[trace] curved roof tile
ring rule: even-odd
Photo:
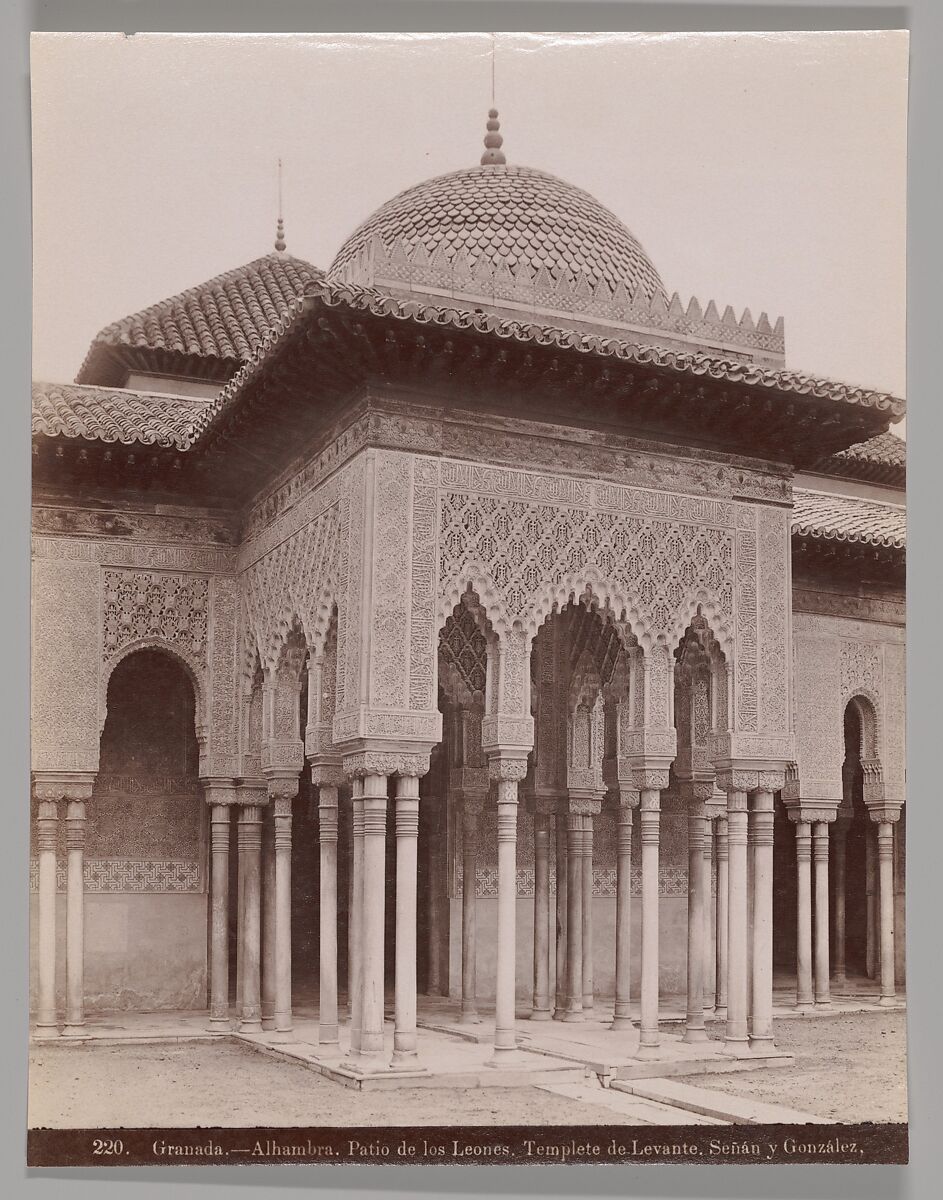
[[[876,547],[903,550],[906,546],[906,512],[903,506],[892,505],[866,499],[795,489],[792,529],[794,535],[852,543],[859,543]]]

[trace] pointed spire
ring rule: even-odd
[[[499,131],[498,111],[493,107],[489,112],[489,118],[487,122],[487,130],[484,140],[485,151],[480,160],[481,165],[506,165],[506,159],[502,150],[503,138]]]
[[[285,234],[283,217],[282,192],[282,161],[280,157],[278,160],[278,209],[276,239],[274,245],[276,252],[284,252],[286,249]]]

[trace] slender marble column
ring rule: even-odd
[[[393,1066],[415,1065],[418,1050],[417,1029],[417,883],[419,812],[419,778],[415,776],[398,776],[396,784],[395,819],[396,853],[396,899],[394,1030]]]
[[[747,932],[747,796],[745,791],[731,790],[728,794],[727,821],[728,827],[728,930],[727,1017],[725,1035],[725,1052],[735,1055],[741,1055],[748,1047]]]
[[[216,1031],[229,1031],[231,1027],[229,1015],[229,859],[231,822],[230,818],[231,806],[225,803],[214,803],[211,808],[211,993],[209,1028]]]
[[[760,789],[755,793],[753,811],[751,815],[754,826],[754,905],[752,959],[753,1019],[750,1046],[753,1051],[769,1051],[774,1047],[773,1026],[773,853],[774,831],[774,792]]]
[[[840,817],[836,823],[833,839],[833,906],[834,956],[832,978],[836,987],[841,988],[847,984],[846,967],[846,861],[847,821]]]
[[[262,812],[261,843],[261,909],[262,915],[261,938],[261,987],[262,1029],[270,1031],[275,1029],[276,958],[276,921],[274,827],[273,806],[270,802]]]
[[[38,806],[37,827],[38,877],[38,1004],[35,1034],[36,1038],[49,1038],[58,1036],[58,1026],[56,1006],[56,934],[58,803],[53,800],[40,800]]]
[[[812,889],[811,872],[812,850],[812,830],[809,821],[796,821],[797,892],[797,1008],[804,1011],[811,1010],[814,1006],[812,945]]]
[[[291,857],[292,835],[292,794],[277,796],[274,801],[274,854],[275,958],[274,1025],[276,1031],[284,1033],[292,1030],[292,951],[291,928]]]
[[[567,888],[568,876],[568,817],[565,811],[561,810],[556,813],[555,834],[556,895],[556,948],[555,963],[556,985],[554,1019],[564,1020],[567,1007],[567,949],[566,945],[568,896]]]
[[[583,1021],[582,991],[582,969],[583,957],[582,942],[583,930],[582,907],[583,900],[582,879],[582,841],[583,831],[581,814],[570,812],[567,819],[567,987],[566,1011],[563,1019],[567,1021]]]
[[[261,868],[262,810],[258,805],[243,805],[239,821],[239,853],[243,863],[244,908],[243,921],[243,978],[240,1032],[253,1033],[262,1031],[260,978],[261,934]]]
[[[432,810],[431,841],[428,863],[429,867],[427,891],[427,959],[428,965],[427,994],[440,996],[443,992],[441,961],[443,918],[441,897],[442,871],[442,844],[445,834],[442,824],[442,815],[446,802],[444,797],[426,800]]]
[[[881,821],[877,826],[877,850],[879,877],[880,925],[880,980],[881,988],[879,1004],[886,1006],[896,1005],[893,862],[893,825],[887,821]]]
[[[581,884],[582,888],[582,1007],[585,1014],[592,1014],[594,1003],[593,952],[593,813],[585,813],[583,817],[582,858]]]
[[[642,929],[640,1002],[640,1039],[638,1057],[643,1058],[657,1057],[659,1043],[659,876],[660,790],[644,788],[641,792],[641,813]]]
[[[67,872],[66,955],[66,980],[67,984],[65,1034],[79,1030],[85,1025],[84,1004],[84,851],[86,827],[86,807],[84,801],[69,800],[67,808],[66,824]]]
[[[549,862],[550,829],[552,818],[550,814],[537,811],[534,815],[535,856],[534,929],[534,982],[532,1020],[545,1021],[551,1019],[549,921],[550,915]]]
[[[516,1048],[515,1015],[516,959],[516,915],[517,885],[516,880],[517,796],[518,780],[524,776],[526,762],[514,762],[512,769],[499,776],[497,784],[498,920],[495,1013],[495,1043],[493,1065],[502,1065],[502,1061],[512,1061]],[[491,760],[492,778],[497,764]]]
[[[337,860],[338,828],[338,790],[336,786],[319,785],[319,826],[320,877],[319,886],[319,1006],[318,1043],[321,1050],[337,1048],[339,1040],[338,1019],[337,950]]]
[[[879,943],[877,931],[877,834],[876,829],[869,826],[865,832],[866,867],[865,871],[866,883],[866,973],[869,979],[877,978],[879,967]]]
[[[245,900],[245,858],[240,848],[240,827],[241,809],[235,820],[237,842],[236,851],[236,952],[235,1007],[237,1018],[241,1017],[243,999],[244,965],[244,922]]]
[[[478,820],[482,801],[471,800],[467,795],[464,799],[462,818],[462,850],[463,874],[462,903],[462,980],[461,1023],[480,1023],[477,1008],[477,874],[478,852]]]
[[[716,940],[715,983],[715,1016],[720,1020],[727,1020],[728,928],[728,825],[726,815],[716,819],[716,859],[717,863],[716,878],[715,913]]]
[[[688,918],[687,941],[687,1006],[684,1043],[706,1042],[707,1036],[704,1019],[704,983],[706,956],[704,937],[705,884],[704,875],[704,843],[706,822],[703,803],[690,799],[688,818]]]
[[[374,1058],[383,1053],[384,987],[384,934],[386,855],[387,780],[386,774],[367,774],[363,780],[362,968],[361,1035],[360,1054]]]
[[[713,910],[711,886],[712,880],[713,846],[713,822],[709,814],[705,821],[703,865],[704,877],[704,902],[703,906],[704,920],[703,963],[703,1009],[705,1020],[712,1016],[714,1008],[715,952],[712,923]]]
[[[630,1012],[631,982],[631,858],[632,836],[632,807],[621,803],[617,813],[616,842],[617,880],[616,889],[615,1002],[612,1030],[620,1030],[632,1027]]]
[[[826,821],[816,821],[813,827],[813,865],[815,892],[814,968],[815,982],[815,1005],[826,1006],[830,1004],[829,978],[829,905],[828,882],[828,853],[829,827]]]
[[[350,1013],[350,1054],[360,1054],[362,1035],[362,1010],[363,892],[364,847],[363,834],[363,780],[357,776],[351,781],[352,799],[352,830],[350,903],[348,925],[348,982]]]

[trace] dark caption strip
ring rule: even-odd
[[[280,1164],[531,1164],[535,1165],[649,1163],[726,1164],[905,1164],[908,1160],[908,1132],[905,1124],[763,1125],[725,1127],[677,1126],[634,1128],[603,1126],[532,1127],[320,1128],[28,1130],[27,1163],[28,1167]]]

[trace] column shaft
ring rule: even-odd
[[[348,983],[350,1014],[350,1050],[352,1054],[359,1054],[361,1046],[362,1014],[363,890],[364,843],[363,838],[363,780],[355,777],[352,781],[352,828],[350,905],[348,924]]]
[[[641,814],[642,931],[640,1000],[640,1034],[639,1057],[655,1057],[659,1043],[658,1017],[659,1013],[659,855],[660,823],[660,790],[644,789],[641,793]]]
[[[812,943],[812,883],[811,879],[812,835],[810,822],[798,821],[796,826],[797,886],[797,1007],[804,1010],[813,1008],[814,1003]]]
[[[239,853],[243,863],[244,910],[243,917],[243,975],[240,1032],[253,1033],[262,1031],[261,1010],[261,866],[262,810],[256,805],[244,805],[239,818]]]
[[[58,1033],[56,1002],[56,930],[58,805],[56,801],[40,800],[38,806],[37,826],[38,880],[38,945],[37,950],[38,984],[36,1037],[55,1037]]]
[[[280,1033],[292,1030],[292,950],[291,927],[291,888],[292,796],[286,796],[275,799],[274,824],[275,977],[274,1002],[274,1029]]]
[[[235,820],[237,841],[236,848],[236,951],[235,1007],[237,1018],[241,1017],[244,968],[244,919],[245,897],[245,858],[240,848],[239,833],[241,814],[241,809]]]
[[[728,862],[727,1017],[725,1035],[725,1049],[732,1054],[741,1054],[748,1047],[747,934],[747,797],[746,792],[733,790],[728,793]]]
[[[617,815],[616,846],[617,879],[616,910],[615,983],[615,1003],[612,1030],[632,1028],[630,1012],[631,982],[631,876],[632,808],[624,805],[619,807]]]
[[[86,825],[86,807],[84,801],[69,801],[66,818],[67,873],[66,954],[66,980],[67,984],[65,1033],[79,1029],[85,1024],[84,1007],[84,852]]]
[[[229,1016],[229,885],[230,816],[231,808],[229,804],[213,804],[211,810],[211,971],[210,1028],[219,1031],[229,1031],[231,1027]]]
[[[516,871],[517,807],[517,781],[499,779],[497,786],[498,818],[497,823],[498,879],[497,959],[495,1013],[495,1060],[499,1062],[503,1056],[516,1050],[515,1016],[516,958],[516,908],[517,894]]]
[[[877,928],[877,829],[869,824],[865,832],[866,867],[865,871],[866,879],[866,973],[869,978],[876,978],[878,973],[879,942]]]
[[[704,871],[704,932],[702,969],[703,973],[703,1010],[706,1018],[713,1013],[715,999],[714,995],[715,977],[715,950],[712,923],[713,910],[711,886],[712,880],[713,846],[713,822],[708,818],[705,822],[703,873]]]
[[[877,825],[877,850],[879,875],[880,929],[880,980],[881,986],[880,1005],[892,1005],[896,1003],[894,909],[893,854],[893,824],[882,822]]]
[[[549,1020],[551,1016],[550,971],[550,932],[549,928],[550,912],[549,868],[550,816],[543,813],[534,813],[535,859],[534,934],[534,983],[532,1020]]]
[[[833,979],[836,986],[843,987],[846,982],[846,953],[845,949],[846,929],[846,856],[847,828],[843,822],[836,826],[833,841],[834,866],[833,897],[834,958],[833,967]]]
[[[417,882],[419,815],[419,779],[415,776],[400,776],[397,780],[395,812],[396,858],[395,1010],[393,1064],[406,1065],[415,1062],[417,1055]]]
[[[773,884],[774,796],[771,791],[759,790],[755,795],[752,817],[754,828],[754,903],[752,959],[753,1013],[751,1048],[755,1051],[769,1051],[773,1046]]]
[[[556,908],[556,922],[555,969],[556,987],[554,1013],[554,1019],[563,1019],[567,1008],[567,957],[566,946],[567,916],[568,848],[567,815],[564,811],[557,811],[555,825]]]
[[[702,1042],[707,1040],[704,1018],[704,980],[706,959],[704,937],[705,890],[704,885],[704,840],[706,823],[701,803],[693,803],[688,818],[688,904],[687,953],[687,1005],[684,1041],[688,1043]]]
[[[270,802],[262,811],[261,844],[261,911],[262,915],[261,938],[261,989],[262,1027],[266,1030],[273,1030],[275,1025],[276,962],[276,918],[274,832],[273,807]]]
[[[728,934],[728,825],[726,817],[718,817],[716,823],[716,856],[717,862],[715,908],[716,943],[715,980],[715,1013],[717,1018],[726,1020],[727,1012]]]
[[[461,1022],[466,1023],[478,1023],[477,1001],[477,880],[478,846],[478,808],[467,807],[468,801],[463,811],[462,824],[463,885],[462,890],[462,985]]]
[[[815,1005],[830,1005],[829,974],[829,906],[828,883],[828,849],[829,827],[827,822],[819,821],[813,825],[813,864],[815,895],[814,926],[814,955]]]
[[[582,1020],[582,971],[583,957],[582,942],[583,930],[582,907],[583,900],[582,879],[582,816],[576,813],[568,813],[567,825],[567,988],[565,1020],[569,1021]]]
[[[377,1056],[383,1052],[386,847],[387,776],[382,774],[368,774],[363,781],[363,855],[361,1040],[360,1051],[362,1055]]]
[[[593,950],[593,813],[583,814],[582,857],[581,885],[582,889],[582,1005],[584,1013],[592,1013],[594,1005]]]
[[[321,784],[319,788],[319,843],[320,865],[319,896],[319,1007],[318,1042],[320,1047],[333,1048],[338,1045],[337,910],[338,788]]]

